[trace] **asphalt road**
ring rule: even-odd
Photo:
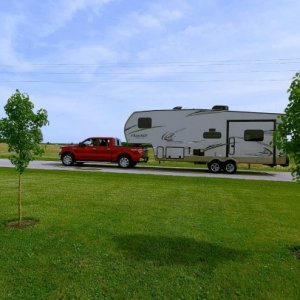
[[[77,171],[103,172],[110,173],[117,173],[140,174],[163,175],[174,176],[197,177],[227,178],[235,179],[256,180],[281,181],[285,181],[292,182],[292,175],[288,172],[277,172],[239,171],[235,174],[231,175],[223,173],[214,174],[209,173],[206,169],[192,168],[149,167],[145,164],[138,164],[135,168],[125,169],[119,168],[116,164],[104,163],[86,163],[81,166],[77,165],[69,167],[63,166],[60,161],[32,161],[28,168],[33,169],[58,170]],[[0,159],[0,167],[13,167],[9,160],[5,159]]]

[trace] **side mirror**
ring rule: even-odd
[[[80,142],[79,145],[79,147],[85,147],[85,144],[82,142]]]

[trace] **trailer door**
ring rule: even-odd
[[[275,163],[275,149],[273,145],[271,145],[276,122],[275,120],[229,120],[227,123],[227,157],[235,158],[238,162],[253,163],[271,164]]]

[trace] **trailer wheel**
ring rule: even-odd
[[[235,161],[229,160],[230,161],[226,161],[224,165],[224,171],[229,174],[233,174],[236,173],[237,167]]]
[[[63,164],[63,165],[68,166],[69,166],[73,165],[75,161],[74,156],[70,153],[66,153],[64,154],[63,154],[61,159]]]
[[[130,168],[132,166],[132,162],[131,158],[125,155],[123,155],[119,157],[118,162],[119,167],[124,168]]]
[[[221,171],[222,167],[221,162],[218,160],[214,160],[209,163],[208,164],[208,168],[211,173],[219,173]]]

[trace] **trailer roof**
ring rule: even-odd
[[[133,114],[135,113],[152,112],[160,112],[164,111],[169,112],[188,111],[207,112],[212,112],[210,111],[217,112],[225,112],[244,113],[250,113],[263,114],[282,115],[285,113],[269,112],[265,112],[247,111],[229,110],[211,109],[192,108],[181,108],[179,109],[160,109],[148,110],[134,111]]]

